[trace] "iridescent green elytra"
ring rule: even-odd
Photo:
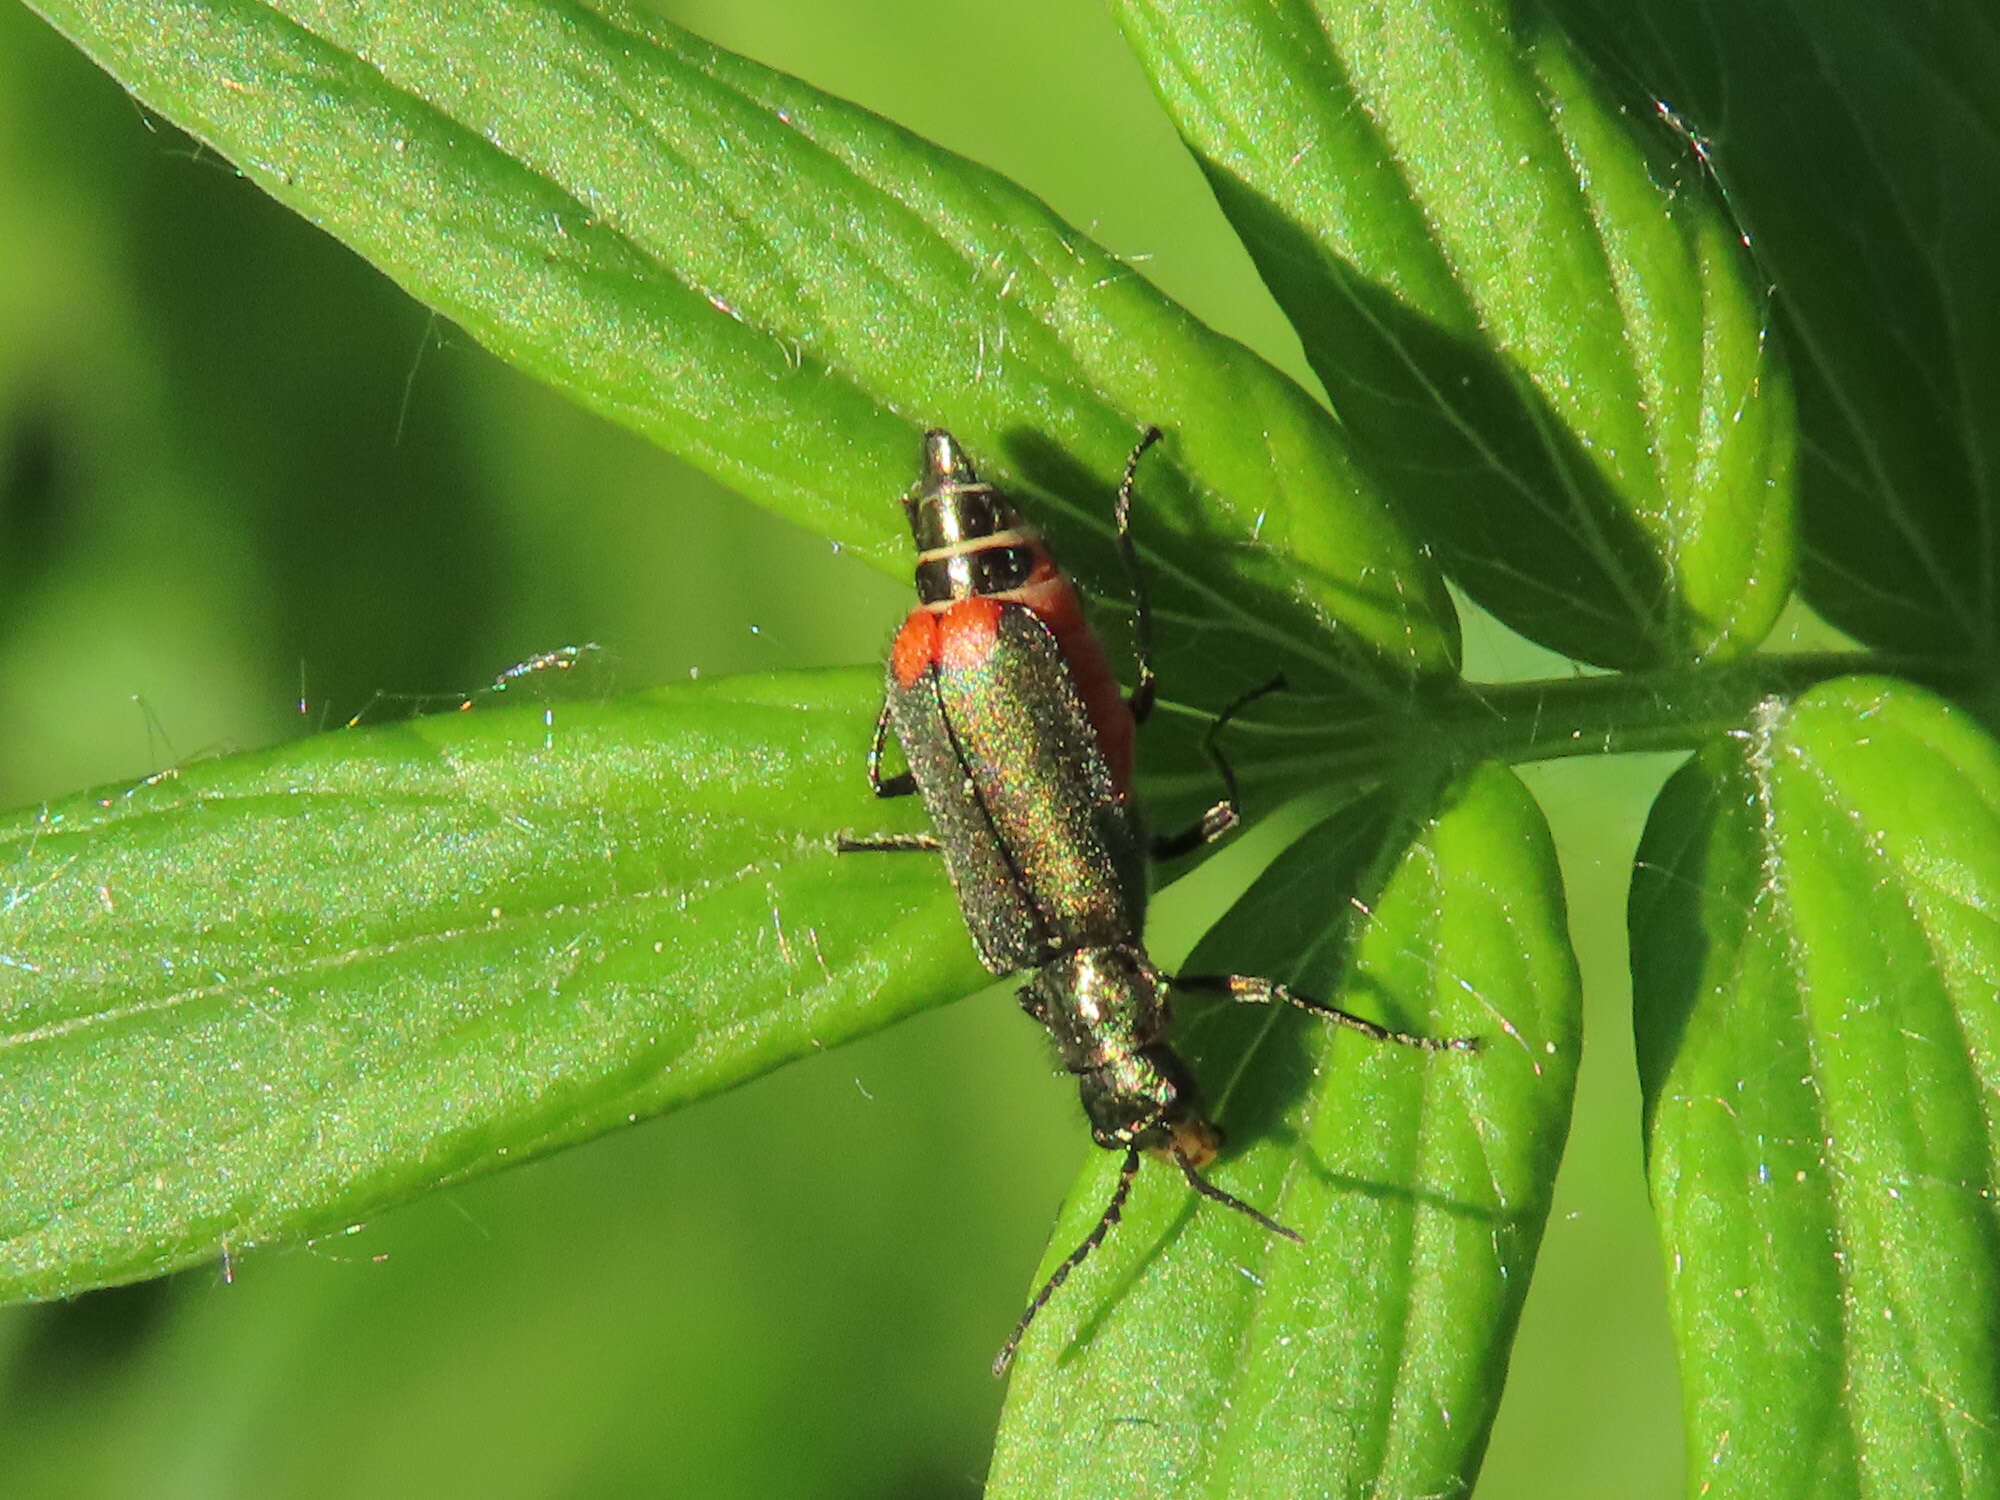
[[[1119,792],[1054,634],[1028,606],[1010,603],[991,610],[973,607],[945,616],[950,665],[936,660],[906,684],[892,675],[885,695],[889,719],[932,820],[974,944],[986,968],[999,975],[1031,969],[1074,949],[1125,941],[1142,930],[1149,880],[1147,849],[1134,803]]]

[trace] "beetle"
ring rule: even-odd
[[[1142,940],[1152,860],[1177,857],[1227,833],[1241,820],[1235,777],[1216,746],[1220,729],[1249,701],[1283,685],[1280,678],[1240,698],[1212,721],[1207,744],[1227,794],[1184,833],[1149,838],[1133,793],[1134,740],[1156,703],[1149,611],[1129,527],[1139,461],[1162,434],[1150,427],[1129,455],[1115,505],[1117,544],[1133,584],[1138,682],[1125,695],[1067,577],[1012,500],[979,477],[961,445],[941,428],[924,435],[921,479],[903,501],[917,550],[917,606],[899,627],[888,658],[885,696],[867,759],[869,785],[878,798],[921,795],[935,832],[839,841],[840,851],[940,851],[979,958],[994,975],[1025,973],[1019,1003],[1049,1031],[1064,1068],[1075,1076],[1096,1144],[1126,1153],[1116,1188],[1091,1232],[1050,1275],[1025,1309],[993,1365],[1002,1375],[1038,1312],[1119,1221],[1143,1156],[1176,1166],[1193,1190],[1296,1242],[1300,1236],[1201,1175],[1223,1146],[1192,1077],[1169,1041],[1172,992],[1213,995],[1248,1003],[1288,1003],[1377,1040],[1431,1050],[1475,1048],[1476,1038],[1436,1039],[1393,1030],[1264,978],[1241,975],[1167,976],[1150,960]],[[882,763],[892,732],[908,769],[885,777]]]

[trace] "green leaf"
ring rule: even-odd
[[[1682,147],[1718,180],[1767,277],[1780,288],[1776,323],[1797,369],[1801,452],[1801,588],[1816,610],[1857,638],[1883,648],[1915,652],[1949,648],[1991,663],[2000,648],[2000,296],[1991,256],[2000,210],[2000,38],[1990,5],[1958,0],[1903,6],[1848,0],[1746,5],[1721,0],[1557,0],[1588,47],[1645,92],[1634,101],[1683,133]]]
[[[1480,1053],[1428,1053],[1373,1043],[1294,1010],[1182,1005],[1182,1037],[1236,1148],[1213,1173],[1219,1184],[1302,1233],[1304,1246],[1283,1242],[1243,1216],[1194,1199],[1173,1171],[1148,1163],[1121,1224],[1051,1302],[1023,1344],[988,1491],[996,1496],[1437,1493],[1468,1486],[1482,1454],[1569,1118],[1578,1040],[1578,987],[1553,852],[1539,810],[1511,773],[1490,764],[1464,775],[1434,808],[1381,794],[1326,822],[1280,859],[1186,965],[1188,973],[1251,966],[1362,1013],[1437,1035],[1480,1035]],[[1050,1259],[1079,1242],[1107,1202],[1117,1163],[1100,1154],[1064,1207]]]
[[[1236,0],[1121,0],[1115,9],[1165,103],[1280,303],[1366,462],[1470,594],[1520,632],[1570,655],[1612,666],[1658,665],[1749,650],[1768,630],[1791,586],[1793,418],[1785,368],[1765,339],[1766,314],[1731,223],[1707,200],[1657,180],[1635,136],[1561,37],[1486,0],[1444,0],[1418,5],[1341,0],[1273,6]]]
[[[1111,487],[1140,427],[1156,422],[1171,439],[1146,472],[1141,542],[1163,617],[1223,627],[1162,633],[1171,685],[1234,682],[1244,636],[1307,687],[1450,671],[1456,627],[1439,578],[1383,510],[1327,413],[1261,359],[1209,331],[1012,184],[864,112],[628,8],[563,0],[448,0],[328,6],[301,0],[196,0],[161,11],[96,0],[50,0],[37,8],[138,95],[501,354],[770,507],[900,573],[909,565],[898,497],[914,477],[919,429],[949,424],[991,476],[1031,490],[1071,565],[1112,592]]]
[[[873,670],[690,684],[608,704],[466,713],[317,737],[270,752],[193,765],[135,786],[44,807],[0,826],[0,1298],[42,1297],[144,1276],[267,1241],[337,1228],[399,1198],[563,1146],[726,1087],[983,983],[940,869],[932,859],[834,855],[839,831],[880,828],[890,816],[867,793],[859,759],[880,694]]]
[[[1704,751],[1662,793],[1641,847],[1631,902],[1633,967],[1651,1182],[1666,1252],[1686,1403],[1691,1491],[1718,1496],[1990,1495],[2000,1468],[2000,1220],[1995,1207],[2000,1100],[2000,746],[1964,712],[1900,682],[1855,677],[1767,707],[1750,738]]]

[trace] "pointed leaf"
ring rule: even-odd
[[[415,1192],[542,1153],[721,1089],[983,983],[938,864],[922,856],[834,856],[837,833],[913,821],[868,797],[859,762],[880,692],[873,670],[687,685],[606,704],[454,714],[309,739],[274,751],[191,765],[144,783],[15,815],[0,833],[0,1299],[49,1296],[160,1272],[274,1239],[332,1230]]]
[[[1451,669],[1456,629],[1440,581],[1354,469],[1337,425],[1291,382],[1239,346],[1212,333],[1012,184],[870,115],[611,0],[419,0],[327,6],[307,0],[190,0],[163,11],[95,0],[48,0],[37,7],[136,93],[506,357],[767,505],[904,573],[909,548],[896,498],[914,478],[919,429],[949,424],[989,473],[1038,493],[1064,554],[1105,592],[1123,589],[1109,549],[1111,486],[1141,426],[1161,424],[1171,440],[1146,472],[1142,534],[1163,616],[1220,627],[1162,634],[1174,689],[1235,680],[1244,636],[1314,685],[1348,673],[1393,681]]]
[[[1245,1217],[1194,1199],[1172,1170],[1147,1163],[1123,1222],[1041,1315],[1016,1366],[989,1492],[997,1496],[1423,1494],[1468,1487],[1486,1440],[1569,1118],[1578,1036],[1578,991],[1552,846],[1538,808],[1510,772],[1488,765],[1457,781],[1430,815],[1378,796],[1327,822],[1281,858],[1190,961],[1189,972],[1262,962],[1274,976],[1360,1012],[1434,1035],[1480,1035],[1484,1051],[1429,1053],[1370,1042],[1297,1011],[1181,1004],[1181,1038],[1235,1147],[1212,1172],[1218,1183],[1303,1234],[1303,1247],[1276,1238]],[[1066,1253],[1102,1212],[1118,1163],[1103,1155],[1083,1176],[1060,1220],[1050,1258]]]
[[[1283,308],[1365,459],[1471,595],[1518,630],[1565,653],[1612,666],[1654,665],[1746,650],[1764,636],[1790,588],[1792,415],[1784,368],[1764,339],[1766,316],[1732,226],[1708,201],[1656,180],[1633,134],[1559,36],[1485,0],[1406,4],[1340,0],[1273,6],[1240,0],[1121,0],[1116,9],[1166,105]]]
[[[1640,852],[1631,901],[1633,967],[1651,1182],[1661,1224],[1686,1395],[1691,1492],[1718,1496],[1988,1495],[2000,1469],[2000,1218],[1995,1206],[2000,1087],[2000,746],[1964,713],[1906,684],[1849,678],[1767,707],[1748,742],[1713,746],[1677,776],[1657,803]]]

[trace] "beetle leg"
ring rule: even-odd
[[[941,853],[943,845],[934,835],[918,833],[886,835],[870,838],[855,838],[845,835],[839,836],[836,842],[836,853],[869,852],[914,852]]]
[[[1173,989],[1208,994],[1242,1003],[1268,1004],[1285,1002],[1380,1042],[1391,1042],[1428,1051],[1456,1050],[1476,1051],[1483,1045],[1480,1037],[1437,1038],[1418,1035],[1389,1028],[1300,993],[1270,979],[1244,975],[1213,975],[1205,976],[1176,976],[1170,981]]]
[[[1205,739],[1205,747],[1225,787],[1226,797],[1209,808],[1194,825],[1176,834],[1154,838],[1152,856],[1159,860],[1178,858],[1225,835],[1241,822],[1241,809],[1237,782],[1232,768],[1220,748],[1219,735],[1228,722],[1242,709],[1259,698],[1287,687],[1285,676],[1281,672],[1266,682],[1240,696],[1224,708],[1211,723]]]
[[[1164,861],[1179,858],[1223,836],[1240,823],[1240,811],[1232,797],[1209,808],[1195,824],[1173,835],[1154,837],[1150,851],[1155,860]]]
[[[890,725],[890,707],[886,698],[877,719],[867,760],[867,770],[870,787],[876,797],[884,799],[912,795],[917,789],[913,773],[907,770],[884,781],[880,774],[880,766]]]
[[[1151,661],[1151,610],[1130,529],[1130,509],[1137,468],[1145,452],[1163,437],[1159,427],[1148,427],[1129,455],[1115,505],[1116,543],[1129,580],[1135,613],[1133,632],[1138,680],[1126,703],[1135,725],[1144,723],[1153,709],[1157,695],[1157,677]]]
[[[1018,992],[1018,1001],[1025,1013],[1040,1024],[1047,1025],[1047,1006],[1032,983],[1022,986]]]

